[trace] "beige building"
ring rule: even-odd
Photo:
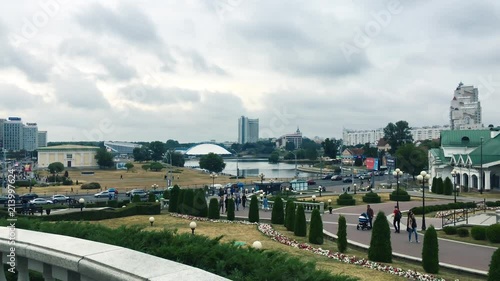
[[[49,164],[56,162],[61,162],[64,166],[68,168],[72,167],[79,168],[97,168],[98,166],[97,162],[95,158],[96,153],[99,147],[90,146],[72,145],[60,145],[58,146],[42,147],[38,149],[38,168],[47,168]]]

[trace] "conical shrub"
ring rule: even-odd
[[[177,202],[177,210],[179,214],[185,214],[185,210],[184,212],[185,208],[186,210],[184,202],[185,193],[185,189],[180,189],[179,192],[179,194]]]
[[[194,215],[194,210],[193,206],[194,198],[194,190],[192,189],[186,189],[185,191],[183,203],[184,207],[183,212],[184,210],[184,214],[190,215]]]
[[[274,200],[274,204],[272,210],[271,219],[271,223],[276,224],[283,224],[284,222],[284,211],[283,200],[280,198],[282,197],[278,197]]]
[[[338,220],[337,243],[337,247],[339,252],[344,253],[346,252],[348,244],[347,241],[347,227],[346,220],[344,216],[340,215]]]
[[[259,211],[258,200],[256,196],[254,194],[251,198],[249,210],[249,222],[259,222]]]
[[[372,233],[370,244],[368,251],[368,259],[372,261],[379,262],[392,262],[392,255],[391,236],[391,232],[390,227],[385,214],[380,211],[377,215],[375,220],[373,224]]]
[[[171,189],[170,194],[169,204],[168,211],[171,212],[175,213],[178,212],[178,205],[180,189],[178,185],[173,185],[175,186]]]
[[[453,189],[453,184],[450,178],[448,177],[446,177],[445,181],[444,179],[444,183],[443,194],[446,195],[452,195]]]
[[[294,230],[295,216],[295,203],[292,201],[294,200],[288,200],[286,204],[285,222],[285,226],[288,231],[292,231]]]
[[[488,276],[488,281],[495,281],[499,280],[500,272],[500,248],[493,253],[489,267]]]
[[[209,203],[209,207],[208,216],[209,219],[220,219],[219,207],[219,203],[217,198],[212,198]]]
[[[296,236],[305,237],[307,234],[307,226],[304,208],[302,204],[300,204],[297,208],[296,214],[295,216],[294,233]]]
[[[207,217],[208,213],[208,207],[206,199],[205,192],[203,189],[199,189],[195,191],[193,205],[193,214],[194,216],[203,217]]]
[[[311,217],[309,235],[309,242],[313,244],[322,245],[324,241],[323,229],[323,225],[321,215],[318,209],[314,209],[312,212]]]
[[[231,199],[228,199],[227,214],[227,220],[232,221],[234,221],[235,217],[235,202],[233,198],[229,198]]]
[[[422,251],[422,264],[425,272],[435,274],[439,273],[439,254],[438,239],[436,231],[432,224],[426,231],[424,235],[424,241]]]

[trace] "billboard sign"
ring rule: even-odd
[[[369,157],[371,158],[366,158],[365,163],[367,169],[370,170],[378,170],[379,163],[377,158],[373,158]]]
[[[396,166],[396,163],[395,158],[390,158],[388,157],[386,161],[387,165],[387,168],[391,170],[395,170]]]

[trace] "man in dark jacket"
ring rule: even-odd
[[[372,228],[372,219],[373,221],[374,212],[372,208],[371,209],[370,205],[367,205],[367,210],[366,214],[367,213],[370,225],[370,228]]]

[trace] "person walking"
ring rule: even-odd
[[[412,242],[411,239],[412,234],[414,233],[415,237],[415,242],[418,243],[419,243],[418,239],[417,230],[417,224],[416,219],[412,211],[410,210],[408,214],[407,225],[408,235],[410,244]]]
[[[224,214],[224,196],[222,196],[224,195],[220,196],[219,203],[219,208],[222,214],[223,212]]]
[[[245,194],[245,192],[242,197],[242,203],[243,209],[245,209],[247,198]]]
[[[263,207],[264,211],[266,211],[267,213],[268,207],[268,201],[267,196],[264,196],[263,201]]]
[[[398,207],[399,206],[395,206],[394,208],[393,215],[393,225],[395,229],[395,233],[400,233],[400,222],[402,215]]]
[[[367,213],[370,225],[370,228],[374,227],[372,225],[372,224],[374,213],[373,209],[369,206],[371,205],[367,205],[367,209],[366,213]]]

